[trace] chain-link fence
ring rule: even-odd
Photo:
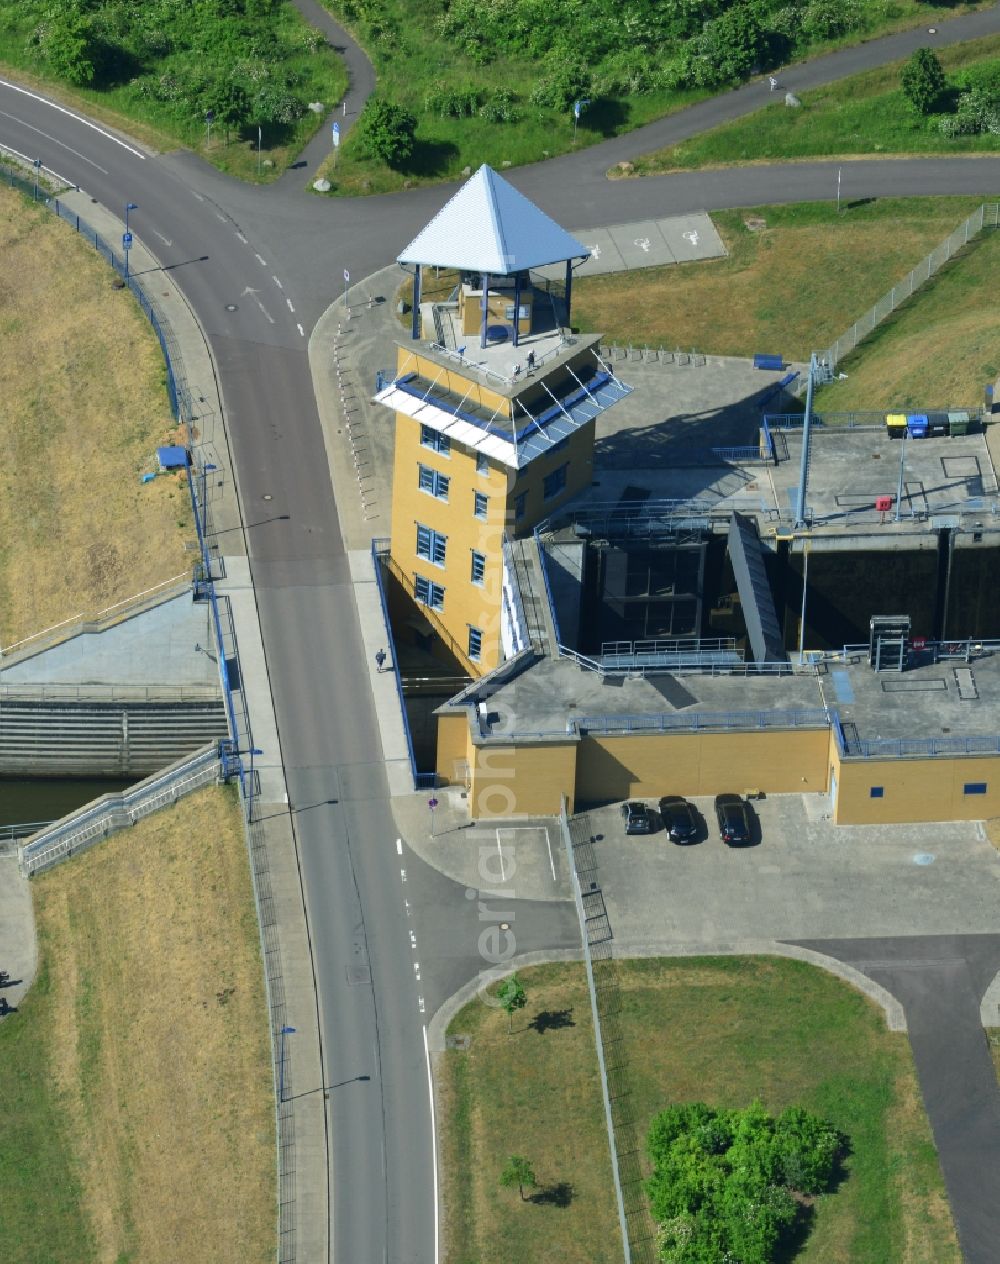
[[[826,363],[831,371],[835,370],[838,363],[845,356],[924,284],[948,261],[985,228],[997,228],[1000,224],[1000,203],[982,205],[933,250],[900,282],[884,295],[862,316],[824,351],[818,353],[819,360]]]
[[[618,964],[613,955],[613,934],[600,883],[595,838],[586,814],[569,819],[563,811],[560,824],[572,881],[585,958],[618,1212],[622,1233],[625,1264],[656,1264],[655,1230],[645,1193],[641,1143],[637,1129],[621,1012],[622,1000],[618,977]]]

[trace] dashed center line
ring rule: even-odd
[[[296,311],[290,299],[286,297],[286,301],[289,311],[293,313]]]
[[[305,332],[301,323],[297,323],[297,329],[301,336],[304,336]]]
[[[9,88],[13,91],[42,103],[62,114],[87,127],[108,139],[139,159],[145,162],[145,155],[113,134],[87,119],[43,96],[6,80],[0,79],[0,85]]]
[[[402,855],[402,842],[401,838],[396,838],[396,845],[397,855]]]
[[[267,262],[260,254],[255,252],[255,257],[261,266],[267,267]]]
[[[248,244],[248,240],[244,234],[241,231],[237,230],[236,235],[238,239],[242,244],[246,245]]]
[[[281,280],[275,275],[271,275],[274,282],[279,289],[284,289]]]

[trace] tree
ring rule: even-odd
[[[920,113],[926,115],[933,113],[940,102],[946,90],[946,79],[940,62],[932,50],[927,47],[916,50],[904,67],[901,76],[901,86],[903,93],[911,104]]]
[[[353,137],[356,144],[362,152],[391,166],[397,166],[408,158],[413,152],[416,120],[412,114],[402,107],[379,97],[371,97],[365,105],[354,128]]]
[[[526,1157],[516,1156],[510,1156],[500,1176],[500,1183],[503,1188],[512,1188],[516,1185],[519,1190],[521,1200],[525,1201],[524,1188],[535,1188],[537,1183],[532,1164]]]
[[[92,33],[90,22],[84,15],[69,8],[62,9],[53,7],[46,16],[41,43],[45,59],[55,75],[75,85],[85,86],[93,82],[95,74]]]
[[[498,989],[497,995],[500,1005],[509,1016],[508,1034],[512,1032],[512,1020],[514,1012],[525,1007],[527,1000],[525,991],[516,973],[510,976],[501,983]]]

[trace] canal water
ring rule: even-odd
[[[25,822],[44,821],[56,819],[80,807],[103,794],[119,792],[134,783],[131,779],[12,779],[0,778],[0,826]]]

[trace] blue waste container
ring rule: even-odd
[[[927,438],[929,425],[927,414],[907,414],[907,433],[910,438]]]

